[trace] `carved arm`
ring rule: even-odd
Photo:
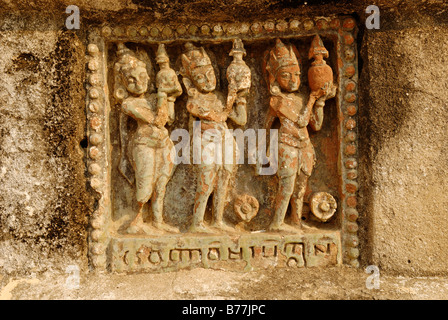
[[[170,111],[168,107],[168,97],[166,93],[164,92],[158,92],[157,95],[157,114],[154,121],[154,124],[159,127],[163,127],[166,123],[168,120],[170,116]],[[173,112],[174,114],[174,109]]]
[[[333,98],[336,94],[337,86],[331,83],[327,83],[325,87],[317,92],[312,92],[310,95],[310,102],[313,96],[314,102],[313,101],[314,106],[310,118],[309,123],[311,127],[314,131],[319,131],[322,127],[324,115],[323,108],[327,99]]]
[[[233,108],[228,117],[236,124],[242,126],[246,124],[247,122],[247,110],[245,100],[246,99],[242,98],[237,98],[237,102],[235,108]],[[243,101],[240,100],[244,99]]]
[[[320,101],[319,99],[318,101],[314,107],[310,117],[309,126],[315,131],[319,131],[322,127],[324,115],[323,108],[324,105],[319,103]]]
[[[142,107],[137,104],[130,101],[126,102],[126,100],[122,105],[122,110],[126,115],[130,116],[136,120],[138,121],[142,121],[148,123],[152,123],[154,120],[154,116],[152,112],[149,108]]]
[[[192,97],[196,97],[197,96],[199,92],[198,91],[194,86],[191,80],[185,77],[183,77],[182,81],[184,84],[186,88],[188,96]]]
[[[310,119],[313,108],[313,106],[316,100],[316,97],[311,93],[308,101],[305,108],[303,110],[299,115],[297,122],[299,126],[299,127],[303,127],[307,126],[310,122]]]
[[[268,132],[272,126],[272,125],[274,121],[277,116],[277,114],[275,110],[270,107],[265,121],[265,128]]]
[[[277,112],[272,108],[270,106],[266,119],[265,124],[266,134],[264,138],[266,139],[265,141],[261,141],[261,143],[266,145],[266,156],[269,157],[270,155],[270,131],[271,127],[277,116]]]

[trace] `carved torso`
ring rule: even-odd
[[[279,132],[279,141],[294,147],[303,147],[308,144],[309,140],[308,130],[307,129],[308,119],[305,121],[306,125],[301,127],[298,123],[299,115],[303,113],[306,103],[304,98],[301,94],[291,93],[271,97],[270,106],[276,112],[281,124]]]
[[[217,122],[226,122],[229,112],[225,110],[225,98],[223,94],[218,91],[214,91],[206,94],[200,93],[193,97],[189,97],[187,104],[187,109],[193,116],[197,117],[202,120],[207,120]]]
[[[132,135],[134,136],[133,143],[136,144],[145,144],[149,146],[155,147],[159,147],[163,146],[168,138],[168,130],[163,126],[156,126],[154,123],[157,113],[155,109],[157,101],[156,94],[152,94],[149,98],[135,98],[133,97],[125,99],[121,107],[125,110],[131,108],[135,109],[140,108],[148,111],[152,118],[147,122],[137,119],[136,118],[138,126],[136,132]]]

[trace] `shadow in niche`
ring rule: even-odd
[[[88,146],[88,140],[86,136],[80,141],[80,146],[82,149],[86,149]]]

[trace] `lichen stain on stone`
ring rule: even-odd
[[[0,133],[3,142],[7,138],[7,143],[2,143],[0,167],[7,166],[1,177],[10,177],[1,181],[10,193],[7,197],[1,196],[1,202],[15,204],[1,208],[0,223],[2,230],[2,239],[9,239],[18,245],[25,244],[31,248],[29,253],[23,251],[21,255],[29,255],[28,260],[32,260],[36,254],[41,255],[41,259],[57,249],[65,254],[68,259],[85,259],[87,218],[93,207],[93,196],[87,192],[84,153],[78,142],[85,137],[85,110],[83,80],[85,76],[84,65],[84,47],[75,33],[61,31],[46,43],[37,40],[29,43],[27,48],[21,47],[13,51],[12,58],[6,66],[5,71],[11,79],[19,79],[13,88],[16,99],[16,108],[11,105],[12,100],[6,102],[2,109],[2,117],[11,117],[20,122],[26,121],[27,125],[20,127],[20,123],[13,126],[2,120]],[[29,183],[18,185],[11,185],[12,181],[11,176],[18,175],[18,181],[25,179]],[[8,167],[8,163],[21,162],[13,169]]]
[[[87,216],[91,209],[93,200],[88,194],[85,188],[84,155],[80,149],[78,141],[82,140],[85,134],[84,90],[81,80],[85,76],[82,62],[84,57],[83,47],[80,45],[80,41],[73,32],[59,32],[55,50],[49,55],[48,70],[54,70],[48,84],[51,89],[50,100],[45,111],[45,118],[44,129],[48,137],[48,156],[54,159],[58,167],[64,170],[56,172],[56,177],[63,183],[58,183],[58,187],[62,189],[58,194],[58,198],[54,204],[54,215],[49,226],[47,237],[55,241],[57,246],[66,241],[75,246],[85,248]]]

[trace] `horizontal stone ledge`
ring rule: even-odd
[[[263,232],[239,235],[195,235],[189,234],[167,235],[155,237],[144,237],[134,238],[124,235],[116,235],[111,238],[109,246],[109,262],[111,271],[120,272],[134,272],[139,271],[160,272],[173,271],[187,268],[198,267],[248,271],[270,267],[308,267],[338,265],[342,263],[341,240],[340,231],[322,230],[318,232],[314,231],[301,232],[296,234]]]

